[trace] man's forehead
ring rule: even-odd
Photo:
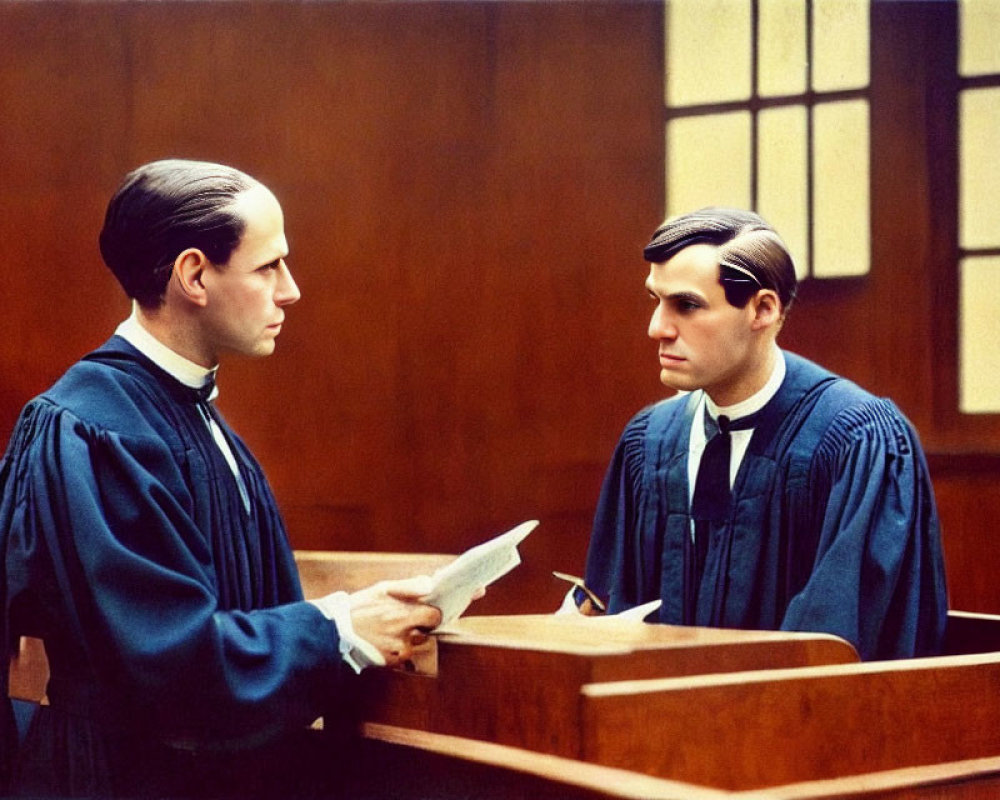
[[[257,267],[288,256],[288,244],[285,236],[283,214],[279,203],[269,189],[261,184],[256,185],[237,196],[233,206],[233,211],[241,216],[245,224],[243,234],[234,254],[239,253],[241,258],[248,259]]]
[[[230,205],[232,212],[245,219],[260,213],[265,210],[270,212],[275,208],[280,209],[280,204],[271,190],[261,183],[253,183],[250,187],[234,195]]]
[[[649,274],[646,281],[647,286],[655,285],[660,288],[676,284],[694,285],[705,288],[718,284],[719,264],[718,247],[710,244],[698,243],[682,249],[665,262],[651,263]]]

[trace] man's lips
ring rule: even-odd
[[[680,363],[686,360],[682,357],[675,355],[661,352],[659,355],[659,359],[662,364],[671,365]]]

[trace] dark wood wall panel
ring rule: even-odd
[[[995,614],[1000,607],[1000,583],[996,579],[1000,566],[1000,547],[997,540],[997,521],[1000,517],[1000,457],[994,455],[939,456],[930,459],[936,497],[944,535],[944,549],[949,578],[949,600],[952,608]]]

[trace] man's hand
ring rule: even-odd
[[[374,646],[382,655],[388,666],[396,666],[410,659],[413,648],[427,641],[427,634],[441,623],[441,612],[433,606],[423,603],[420,599],[428,594],[431,588],[430,580],[426,575],[404,580],[383,581],[349,595],[352,624],[355,634]]]

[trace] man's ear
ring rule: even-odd
[[[203,306],[207,304],[207,295],[204,283],[204,274],[210,263],[208,259],[200,249],[194,248],[189,248],[180,253],[175,260],[173,271],[173,279],[176,283],[179,290],[185,298],[198,305]]]
[[[782,308],[780,300],[775,292],[769,289],[763,289],[758,291],[751,301],[754,311],[754,318],[752,324],[752,330],[761,330],[780,323],[782,315]]]

